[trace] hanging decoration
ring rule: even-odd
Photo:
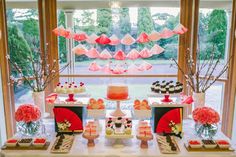
[[[157,41],[161,39],[161,34],[159,32],[153,31],[153,32],[149,34],[148,39],[151,41]]]
[[[121,50],[117,51],[113,57],[114,59],[119,60],[125,60],[126,58],[126,57],[125,53]]]
[[[88,38],[86,33],[84,32],[79,32],[81,33],[76,33],[73,35],[73,39],[76,41],[83,41],[87,39]]]
[[[91,48],[90,51],[89,49],[85,55],[90,58],[99,58],[99,53],[95,48]]]
[[[105,49],[100,53],[99,58],[102,59],[106,59],[104,60],[108,59],[111,59],[112,57],[112,56],[108,50],[106,49]]]
[[[109,44],[111,41],[105,34],[103,34],[95,40],[96,42],[97,43],[103,45]]]
[[[156,44],[151,48],[150,53],[154,55],[158,54],[162,54],[160,53],[164,52],[165,49],[164,49],[160,46]]]
[[[129,65],[129,66],[127,70],[127,73],[131,74],[135,74],[135,73],[139,72],[138,66],[136,64],[133,64]]]
[[[121,43],[125,45],[131,45],[135,43],[135,39],[129,34],[127,34],[121,39]]]
[[[94,33],[90,35],[86,40],[89,44],[96,44],[98,42],[94,41],[99,37]]]
[[[135,49],[133,49],[127,54],[126,58],[131,60],[135,60],[139,58],[140,58],[139,52]]]
[[[151,52],[149,52],[151,51],[146,48],[143,49],[143,50],[139,52],[139,55],[143,58],[148,58],[152,56]]]
[[[117,36],[113,34],[109,39],[112,41],[108,44],[110,45],[114,45],[112,46],[120,44],[120,40]]]
[[[97,71],[101,70],[101,68],[95,61],[93,62],[89,65],[89,70],[92,71]]]
[[[152,65],[149,63],[145,61],[143,61],[142,64],[140,64],[138,68],[140,71],[144,71],[149,70],[152,68]]]
[[[179,24],[174,28],[173,32],[176,34],[182,35],[183,34],[187,32],[189,30],[181,24]]]
[[[87,53],[89,51],[82,45],[80,44],[78,45],[72,49],[72,52],[76,54],[77,55],[83,55]]]
[[[53,30],[52,32],[57,36],[61,36],[65,30],[65,29],[62,25],[54,29]]]
[[[144,32],[142,32],[139,36],[136,41],[139,43],[144,43],[149,42],[149,40],[148,35]]]
[[[117,64],[114,69],[111,70],[112,74],[122,74],[128,71],[122,66],[123,65]]]
[[[175,33],[171,30],[167,28],[165,28],[161,31],[160,35],[161,33],[161,38],[166,39],[172,37],[174,34]]]
[[[111,60],[109,63],[105,65],[102,69],[103,72],[110,74],[112,73],[111,68],[111,62],[112,64]]]

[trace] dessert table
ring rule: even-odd
[[[140,149],[140,142],[138,139],[134,138],[124,141],[125,147],[121,148],[115,148],[111,145],[113,141],[109,139],[109,140],[105,138],[104,128],[101,130],[99,138],[95,140],[95,147],[87,147],[87,139],[82,138],[82,134],[77,134],[71,150],[68,154],[54,154],[50,153],[51,146],[52,146],[55,139],[55,133],[51,133],[52,140],[48,150],[44,151],[45,150],[28,150],[20,151],[2,150],[0,153],[1,157],[59,157],[57,156],[64,157],[105,157],[138,157],[142,156],[149,157],[164,157],[168,156],[189,157],[227,157],[236,157],[236,152],[189,152],[185,149],[184,144],[188,139],[197,138],[194,134],[194,123],[190,120],[184,120],[183,124],[184,132],[184,139],[180,140],[176,138],[181,152],[178,154],[161,154],[158,145],[156,141],[156,135],[154,135],[154,139],[149,142],[149,149]],[[216,139],[223,139],[221,138],[227,139],[223,133],[219,131],[217,135],[216,134]],[[134,119],[133,132],[135,132],[135,125],[138,121]],[[235,150],[236,145],[232,144],[232,146]],[[101,119],[101,124],[105,123]]]

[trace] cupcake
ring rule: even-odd
[[[75,84],[74,89],[74,93],[79,93],[79,89]]]
[[[166,94],[167,92],[166,88],[161,88],[161,92],[162,94]]]
[[[173,94],[175,91],[175,87],[172,85],[170,85],[169,90],[169,94]]]
[[[63,85],[59,88],[61,88],[60,91],[60,93],[65,94],[66,94],[66,90]]]
[[[156,83],[154,83],[156,82],[152,83],[151,90],[151,91],[155,91],[154,90]]]
[[[175,93],[179,93],[180,88],[179,84],[177,85],[176,83],[175,89]]]
[[[121,128],[122,124],[122,117],[118,117],[116,121],[115,120],[115,124],[116,128]]]
[[[111,125],[109,123],[108,126],[106,128],[106,133],[107,135],[111,135],[113,133],[113,129]]]
[[[127,128],[126,126],[124,131],[126,135],[131,135],[132,131],[132,128],[128,127]]]
[[[68,88],[69,86],[68,82],[65,82],[64,87],[64,88]]]
[[[179,85],[179,92],[182,92],[183,90],[183,84],[181,82]]]
[[[161,92],[160,91],[160,84],[156,84],[154,88],[154,92],[157,93]]]

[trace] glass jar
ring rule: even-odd
[[[197,136],[203,139],[211,139],[216,135],[218,128],[217,124],[207,124],[195,123],[195,131]]]
[[[40,129],[41,123],[38,119],[38,121],[34,121],[26,123],[27,122],[20,121],[22,122],[17,122],[17,132],[18,132],[23,136],[33,136],[37,134],[37,132],[38,134]]]

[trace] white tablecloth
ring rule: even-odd
[[[175,156],[180,157],[236,157],[236,152],[210,152],[212,153],[206,152],[188,152],[184,147],[183,143],[187,141],[188,139],[192,138],[196,138],[194,134],[193,123],[191,120],[184,120],[184,139],[178,141],[179,146],[181,151],[179,154],[169,155],[160,153],[159,148],[155,139],[149,142],[149,149],[142,149],[139,147],[140,141],[135,138],[131,140],[125,142],[126,146],[122,148],[116,148],[112,147],[112,141],[105,139],[104,134],[104,128],[102,131],[100,137],[96,141],[96,145],[92,148],[88,148],[86,144],[87,144],[87,140],[86,140],[80,135],[76,135],[76,137],[71,150],[69,154],[50,154],[50,150],[54,141],[53,139],[50,146],[47,151],[14,151],[6,150],[0,152],[3,157],[138,157],[142,156],[149,157],[171,157]],[[227,138],[220,132],[218,132],[216,139]],[[235,145],[232,146],[235,148]]]

